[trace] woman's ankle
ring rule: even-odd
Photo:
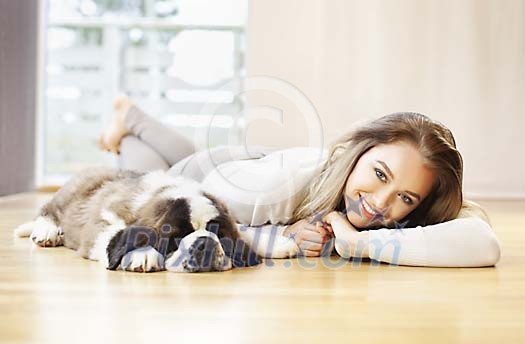
[[[113,113],[110,121],[104,129],[99,140],[99,147],[104,150],[119,154],[119,149],[120,143],[123,137],[129,133],[125,122],[127,114],[134,105],[130,98],[124,95],[122,95],[117,97],[113,103]]]

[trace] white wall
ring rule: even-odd
[[[454,133],[465,163],[464,188],[467,196],[477,198],[525,198],[525,147],[521,135],[525,128],[525,35],[525,0],[387,0],[383,1],[319,0],[252,0],[249,10],[247,59],[247,79],[259,75],[276,77],[301,90],[316,108],[321,120],[325,145],[356,121],[371,118],[398,111],[415,111],[424,113],[448,126]],[[306,121],[287,91],[248,91],[248,115],[253,114],[258,106],[271,106],[282,110],[282,120],[255,120],[247,128],[247,142],[282,147],[307,144]]]

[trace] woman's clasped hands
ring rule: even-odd
[[[333,232],[331,226],[321,221],[313,221],[311,218],[298,221],[287,227],[283,234],[288,237],[293,239],[296,243],[304,256],[315,257],[320,256],[326,243],[333,237]]]
[[[355,256],[364,257],[368,257],[368,251],[367,232],[359,232],[348,220],[341,212],[333,211],[323,216],[321,220],[314,220],[311,218],[301,220],[287,227],[283,234],[288,237],[293,239],[299,247],[304,256],[317,257],[326,252],[331,252],[334,247],[339,255],[345,258],[349,258]]]

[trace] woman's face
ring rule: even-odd
[[[415,209],[424,199],[430,193],[434,179],[433,171],[424,166],[422,157],[418,150],[406,142],[399,141],[393,143],[378,145],[370,149],[361,156],[346,182],[345,189],[345,206],[348,211],[347,218],[354,227],[361,228],[392,225],[395,221],[399,221]]]

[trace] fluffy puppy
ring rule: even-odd
[[[81,257],[101,262],[107,269],[114,270],[118,269],[140,272],[150,272],[164,270],[183,272],[224,271],[236,267],[252,266],[261,263],[261,257],[243,240],[231,214],[221,201],[202,190],[197,182],[180,176],[172,177],[161,171],[144,173],[106,168],[90,168],[76,175],[54,195],[52,199],[41,208],[39,215],[34,221],[22,225],[15,230],[17,236],[29,236],[38,246],[51,247],[63,245],[78,252]],[[287,256],[290,247],[288,242],[288,248],[284,247]]]

